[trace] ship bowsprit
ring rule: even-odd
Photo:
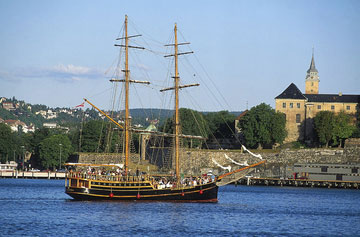
[[[255,168],[251,168],[249,169],[243,170],[236,173],[231,174],[226,176],[226,177],[221,178],[216,184],[218,185],[216,186],[223,186],[237,181],[242,178],[243,178],[248,174],[255,170]]]

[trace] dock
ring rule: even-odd
[[[65,172],[55,172],[47,171],[49,172],[31,171],[19,171],[15,170],[13,171],[1,171],[0,174],[0,178],[12,178],[35,179],[65,179]]]
[[[333,188],[354,189],[359,189],[360,185],[360,181],[353,181],[331,180],[320,180],[298,179],[293,179],[271,178],[260,178],[250,177],[246,177],[239,180],[234,184],[244,185],[248,185],[271,186],[285,186],[304,187],[308,187],[329,188]]]

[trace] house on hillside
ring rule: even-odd
[[[7,110],[10,111],[16,110],[15,109],[15,107],[13,103],[11,102],[2,102],[2,107]]]
[[[49,119],[52,119],[57,118],[57,112],[50,110],[48,110],[47,113],[47,117],[45,118]]]
[[[35,132],[35,125],[31,124],[31,125],[23,127],[23,132],[26,133],[31,132]]]
[[[8,125],[9,127],[10,125],[11,130],[15,132],[22,131],[23,131],[24,128],[28,126],[25,123],[18,120],[5,120],[4,123]]]
[[[43,117],[46,118],[47,114],[47,112],[43,110],[42,110],[35,112],[36,115],[40,115],[39,114]]]
[[[57,128],[57,124],[55,123],[43,123],[43,127],[52,129]]]

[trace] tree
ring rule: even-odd
[[[320,111],[314,118],[314,128],[320,143],[325,144],[326,147],[328,147],[330,143],[333,145],[341,146],[346,138],[348,138],[356,131],[356,127],[352,123],[351,116],[347,114],[343,111],[337,114],[329,111]]]
[[[44,139],[40,144],[40,150],[39,148],[40,154],[40,162],[42,167],[46,169],[52,168],[53,169],[66,162],[68,158],[72,151],[72,148],[71,143],[69,139],[66,135],[62,134],[58,134],[60,135],[53,135],[49,137]],[[60,161],[60,157],[61,159],[61,164]]]
[[[326,147],[328,147],[330,140],[334,137],[335,119],[334,120],[335,115],[333,112],[329,111],[319,111],[314,118],[314,128],[320,143],[325,144]]]
[[[235,115],[232,114],[227,111],[218,111],[220,112],[215,112],[207,113],[205,116],[206,121],[207,121],[210,133],[213,137],[218,138],[229,138],[233,137],[234,133],[234,125]]]
[[[240,127],[244,136],[245,142],[246,145],[252,148],[269,146],[275,143],[282,143],[286,137],[285,122],[285,117],[283,113],[277,112],[269,105],[262,103],[250,109],[242,118],[239,123],[239,127]]]
[[[209,133],[209,129],[207,125],[203,115],[197,111],[192,110],[190,109],[183,108],[179,109],[179,114],[181,126],[181,133],[187,135],[201,136],[206,138],[207,137]],[[163,128],[160,128],[161,131],[168,133],[174,133],[174,118],[168,118],[165,122]],[[189,145],[192,141],[188,139],[183,139],[184,145]],[[200,142],[196,140],[193,140],[193,145],[196,146],[200,144]]]
[[[275,113],[273,116],[271,127],[271,133],[273,142],[281,144],[285,139],[287,135],[286,128],[285,130],[286,119],[285,114],[280,112],[275,112]]]
[[[9,158],[14,156],[15,152],[20,153],[20,146],[21,142],[18,136],[16,136],[16,133],[12,132],[10,127],[4,123],[0,123],[0,161],[3,162],[11,160],[11,158]]]
[[[353,133],[351,137],[358,138],[360,138],[360,112],[358,109],[358,113],[357,111],[355,116],[356,120],[356,125]]]
[[[81,145],[81,151],[84,152],[89,152],[104,151],[104,141],[106,132],[106,128],[105,121],[97,120],[92,120],[84,124],[82,132]]]
[[[336,115],[334,119],[335,119],[334,126],[334,133],[333,137],[334,145],[338,144],[340,146],[342,145],[345,139],[350,137],[352,135],[356,128],[355,126],[351,124],[351,117],[347,114],[344,112],[342,111]]]

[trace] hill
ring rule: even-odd
[[[36,128],[40,128],[47,124],[55,124],[58,126],[65,126],[69,128],[78,126],[82,121],[97,120],[104,119],[95,109],[87,109],[85,110],[77,108],[51,108],[45,105],[39,104],[33,105],[17,99],[15,97],[11,98],[0,97],[0,122],[15,121],[20,121],[28,126],[35,126]],[[164,123],[167,118],[173,116],[174,111],[166,109],[142,108],[137,108],[129,110],[132,117],[132,124],[135,125],[145,127],[149,125],[151,121],[156,121],[160,125]],[[124,112],[113,112],[113,117],[120,120],[123,116]],[[242,112],[230,112],[236,116]],[[201,112],[207,115],[208,112]]]

